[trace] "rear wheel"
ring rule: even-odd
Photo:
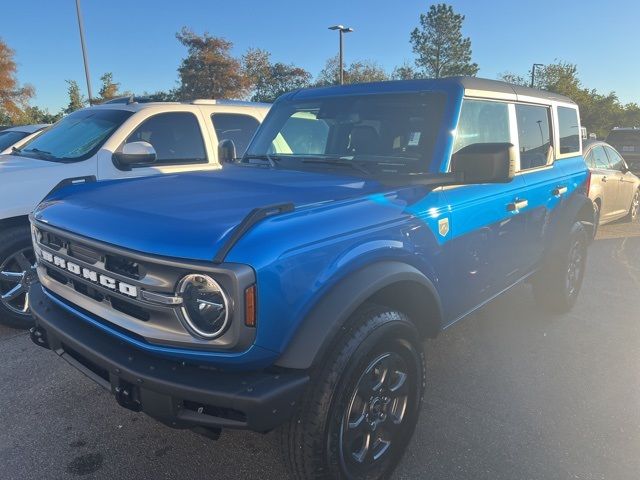
[[[587,232],[581,222],[575,222],[565,243],[564,247],[549,259],[543,267],[536,275],[533,281],[533,291],[537,302],[546,308],[559,313],[567,313],[575,304],[582,285],[586,266],[587,254],[587,247],[589,243],[589,238]]]
[[[0,231],[0,321],[11,326],[21,328],[28,328],[34,324],[29,312],[29,301],[28,288],[37,278],[35,270],[35,258],[31,242],[29,228],[25,226],[19,226]]]
[[[640,188],[636,190],[636,191],[632,200],[627,218],[628,221],[635,222],[639,220],[640,216]]]
[[[283,449],[287,466],[294,479],[386,479],[399,462],[413,434],[422,402],[425,378],[424,355],[415,326],[402,313],[382,307],[369,306],[360,310],[354,317],[350,327],[323,360],[296,414],[282,430]]]

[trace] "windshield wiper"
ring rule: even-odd
[[[373,175],[370,171],[361,165],[353,161],[348,160],[341,158],[322,158],[308,157],[301,159],[303,163],[317,164],[321,164],[335,166],[341,166],[350,167],[368,176]]]
[[[36,155],[43,156],[50,159],[55,157],[52,153],[47,151],[41,150],[37,148],[30,148],[32,149],[22,150],[22,153],[35,153]]]
[[[239,161],[255,159],[256,160],[262,160],[268,162],[271,168],[279,168],[278,164],[275,162],[279,162],[281,160],[280,157],[267,154],[255,155],[247,154]]]

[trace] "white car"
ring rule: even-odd
[[[225,158],[236,155],[230,145],[235,146],[239,155],[243,153],[255,131],[269,110],[270,105],[249,102],[206,100],[198,100],[188,103],[151,102],[138,104],[133,98],[131,102],[112,103],[86,108],[68,115],[42,133],[8,154],[0,155],[0,320],[15,326],[26,327],[31,323],[27,291],[30,283],[35,280],[34,261],[27,216],[43,198],[53,190],[68,185],[88,182],[220,168],[219,148]]]
[[[0,154],[6,154],[11,153],[13,147],[18,148],[36,136],[50,124],[36,124],[34,125],[25,125],[8,128],[0,131]]]

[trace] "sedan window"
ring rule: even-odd
[[[600,169],[611,169],[608,158],[606,154],[603,146],[599,145],[593,148],[589,154],[593,157],[594,167]]]

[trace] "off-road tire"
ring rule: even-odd
[[[554,313],[567,313],[575,304],[583,281],[587,260],[587,248],[590,240],[587,231],[581,222],[576,221],[572,226],[569,234],[560,249],[547,260],[542,268],[533,279],[533,293],[538,304]]]
[[[419,333],[407,316],[397,311],[382,306],[366,305],[358,310],[339,334],[335,344],[324,356],[312,373],[312,380],[292,419],[281,428],[281,440],[285,462],[293,479],[362,479],[373,480],[387,478],[398,464],[413,434],[422,403],[425,384],[425,359]],[[398,358],[407,369],[406,400],[403,418],[389,447],[369,469],[361,471],[351,465],[355,461],[349,455],[345,455],[343,445],[343,429],[350,425],[345,418],[352,409],[356,398],[361,398],[355,393],[362,381],[371,365],[380,358]],[[382,396],[383,401],[397,405],[396,400],[390,401],[388,396]],[[387,429],[381,426],[376,435],[382,435]],[[385,357],[386,352],[392,352],[393,357]],[[367,412],[365,405],[371,404],[359,401]],[[398,373],[400,369],[388,368]]]

